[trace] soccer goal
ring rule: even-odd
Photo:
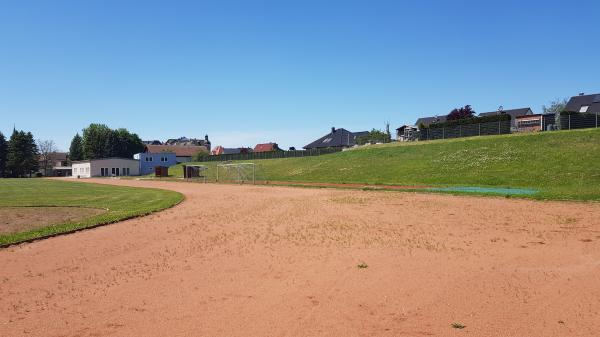
[[[218,164],[216,171],[216,182],[233,182],[240,183],[251,182],[253,185],[256,182],[255,177],[256,172],[254,163],[238,163],[234,164],[228,163],[223,164]]]

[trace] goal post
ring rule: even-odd
[[[219,182],[238,182],[236,183],[252,182],[252,184],[256,184],[256,169],[254,163],[226,163],[222,164],[218,164],[216,168],[216,181]]]

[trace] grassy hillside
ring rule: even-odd
[[[600,129],[567,131],[466,138],[452,140],[409,143],[398,143],[366,147],[324,156],[265,160],[255,160],[258,180],[303,182],[322,182],[446,186],[481,186],[534,188],[541,191],[536,198],[561,199],[600,200]],[[210,166],[209,177],[214,180],[215,163],[204,163]],[[182,170],[179,166],[170,169],[171,174],[181,176]]]

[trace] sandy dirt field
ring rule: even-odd
[[[482,198],[424,194],[282,187],[191,184],[172,182],[97,180],[104,183],[169,188],[186,194],[186,201],[171,209],[141,218],[0,250],[0,336],[546,336],[600,336],[600,204],[541,202],[496,198]],[[463,329],[452,328],[453,322],[467,326]]]

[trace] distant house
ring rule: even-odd
[[[336,129],[335,127],[331,127],[331,132],[324,136],[305,146],[304,145],[304,149],[310,150],[311,149],[326,148],[339,147],[343,148],[346,147],[351,147],[356,145],[356,139],[361,136],[366,135],[370,132],[366,131],[360,132],[352,132],[342,128]]]
[[[211,147],[211,143],[208,137],[208,135],[205,135],[204,139],[189,138],[185,137],[181,137],[177,139],[169,139],[163,144],[166,145],[189,146],[204,146],[210,153]]]
[[[68,162],[68,154],[65,152],[53,152],[48,155],[48,167],[44,168],[44,160],[40,157],[39,164],[40,170],[38,171],[45,176],[52,177],[71,176],[71,167]]]
[[[571,97],[566,106],[566,110],[571,112],[590,113],[594,114],[596,113],[600,113],[600,94],[586,95],[582,93],[580,95]]]
[[[525,115],[516,117],[516,132],[535,132],[548,130],[549,127],[554,127],[555,123],[555,114],[552,113],[548,114],[537,114]]]
[[[178,164],[176,154],[173,152],[165,152],[155,153],[147,152],[143,152],[134,155],[134,159],[139,160],[139,171],[141,175],[145,175],[149,174],[154,173],[157,166],[166,167],[170,167]]]
[[[126,158],[104,158],[98,159],[72,162],[72,176],[78,178],[102,177],[121,176],[135,176],[139,175],[139,165],[138,160]]]
[[[283,151],[279,148],[277,143],[264,143],[262,144],[258,144],[254,147],[253,152],[257,153],[266,152]]]
[[[448,116],[444,115],[442,116],[424,117],[417,119],[415,125],[417,128],[421,128],[421,126],[428,127],[432,124],[437,123],[442,123],[446,121],[447,117]]]
[[[412,141],[418,139],[418,129],[416,126],[412,125],[402,125],[402,126],[396,129],[396,140],[399,141]]]
[[[162,142],[159,140],[145,140],[147,141],[143,141],[141,142],[145,145],[162,145]]]
[[[512,128],[516,128],[516,118],[519,117],[529,115],[533,115],[533,111],[528,107],[524,108],[506,110],[489,112],[480,113],[479,116],[484,117],[489,116],[493,116],[501,114],[507,114],[511,116],[511,126]]]
[[[171,153],[175,153],[177,163],[188,162],[192,160],[195,155],[202,152],[209,153],[208,149],[204,146],[188,145],[146,145],[143,153],[159,154],[164,152]]]
[[[240,154],[251,153],[253,149],[249,148],[243,148],[245,147],[239,148],[224,148],[224,147],[220,145],[216,147],[211,151],[211,155],[235,154]]]

